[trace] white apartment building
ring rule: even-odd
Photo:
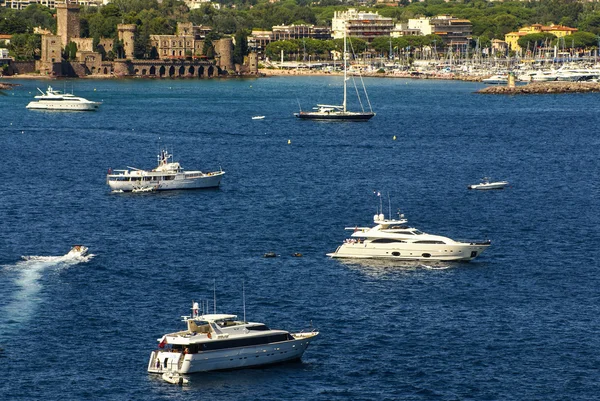
[[[334,39],[338,39],[343,38],[345,30],[347,37],[357,37],[370,43],[375,38],[381,36],[390,36],[394,28],[393,19],[381,16],[377,13],[357,11],[356,9],[350,9],[346,11],[336,11],[332,20],[332,35]]]

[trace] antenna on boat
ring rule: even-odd
[[[214,308],[213,307],[215,315],[216,313],[216,280],[213,280],[213,294],[214,300],[213,304]]]
[[[392,220],[391,209],[391,207],[390,194],[388,190],[388,211],[389,219]]]
[[[243,280],[243,310],[244,317],[243,319],[245,323],[246,321],[246,314],[245,297],[245,283]]]
[[[297,101],[299,108],[300,112],[302,112],[301,106],[298,98],[297,97]]]

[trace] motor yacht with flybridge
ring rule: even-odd
[[[101,103],[89,100],[56,90],[55,91],[50,85],[45,93],[42,89],[37,88],[41,95],[34,96],[36,100],[30,102],[26,107],[27,109],[48,110],[75,111],[94,111],[98,109]]]
[[[158,349],[151,353],[148,365],[148,372],[166,374],[182,374],[253,367],[290,361],[300,359],[310,343],[319,335],[318,331],[291,333],[287,331],[271,329],[262,323],[250,322],[231,314],[200,314],[199,304],[194,301],[191,316],[181,316],[187,326],[186,330],[166,334],[158,340]]]
[[[167,150],[162,150],[158,156],[158,166],[152,170],[144,170],[128,166],[128,169],[122,170],[115,170],[109,169],[107,176],[107,183],[114,192],[148,192],[168,190],[209,188],[218,187],[225,172],[221,170],[206,173],[201,171],[184,171],[179,162],[173,162],[169,160],[173,157]]]
[[[399,219],[385,219],[384,213],[374,214],[375,227],[346,227],[346,230],[352,230],[353,234],[338,247],[335,252],[326,254],[333,258],[366,259],[382,259],[418,261],[426,260],[439,261],[469,261],[480,255],[491,244],[490,240],[473,242],[459,242],[443,236],[428,234],[408,225],[404,215],[399,213]]]

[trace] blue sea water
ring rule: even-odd
[[[10,400],[200,400],[591,400],[600,394],[600,266],[596,255],[600,241],[599,127],[600,105],[598,95],[488,96],[473,93],[483,85],[461,82],[366,79],[376,117],[367,123],[332,123],[295,120],[291,113],[322,103],[341,102],[340,77],[283,77],[246,80],[83,80],[50,82],[56,87],[103,103],[98,113],[36,112],[24,108],[46,81],[19,80],[21,86],[0,96],[1,173],[0,213],[0,398]],[[322,333],[299,362],[257,369],[192,375],[188,387],[175,387],[146,372],[148,358],[162,334],[183,328],[180,316],[188,313],[192,300],[212,299],[214,285],[218,312],[243,314],[242,290],[245,286],[247,319],[290,330],[317,328]],[[370,225],[380,201],[372,191],[382,191],[384,211],[400,209],[417,228],[457,239],[492,239],[492,246],[474,262],[450,264],[446,270],[373,262],[351,263],[326,258],[346,237],[345,226]],[[160,144],[168,146],[186,169],[226,170],[221,189],[143,194],[110,194],[104,178],[108,168],[154,167]],[[467,191],[482,175],[511,181],[507,191]],[[75,244],[85,244],[95,256],[79,263],[60,259]],[[20,256],[46,256],[23,262]],[[272,250],[278,258],[261,257]]]

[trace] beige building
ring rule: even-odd
[[[411,30],[419,30],[423,36],[433,34],[440,36],[445,46],[466,46],[469,42],[472,36],[472,24],[469,20],[457,18],[447,15],[440,15],[433,17],[423,17],[415,19],[408,19],[407,29]]]
[[[521,28],[516,32],[511,32],[505,35],[505,40],[510,50],[517,51],[521,51],[522,49],[518,44],[518,40],[523,36],[536,33],[548,33],[552,34],[558,38],[566,36],[578,31],[578,29],[564,26],[560,25],[556,25],[544,26],[540,24],[536,24]]]
[[[164,59],[184,59],[187,57],[201,57],[204,45],[204,40],[207,33],[211,31],[211,28],[203,26],[195,26],[191,23],[178,23],[176,35],[150,35],[151,46],[155,48],[158,53],[159,58]]]

